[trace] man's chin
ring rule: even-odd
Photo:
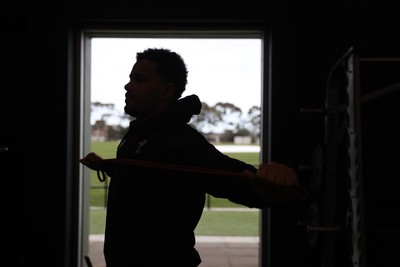
[[[136,117],[137,111],[136,111],[133,109],[125,106],[124,108],[124,112],[129,115],[133,117]]]
[[[140,117],[140,112],[136,109],[127,107],[126,105],[124,108],[125,113],[129,115],[134,118],[136,118]]]

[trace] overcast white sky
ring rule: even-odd
[[[213,105],[218,102],[230,102],[241,108],[243,113],[247,113],[250,107],[261,104],[261,39],[189,39],[155,38],[148,39],[142,38],[93,38],[92,43],[91,88],[91,102],[98,101],[104,103],[114,103],[117,110],[123,112],[124,102],[124,85],[128,82],[131,69],[136,60],[136,53],[147,48],[169,48],[182,56],[188,68],[188,83],[183,96],[194,94],[198,95],[200,99],[209,105]]]

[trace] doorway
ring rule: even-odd
[[[105,157],[114,157],[118,140],[127,128],[130,118],[123,113],[124,97],[124,86],[127,82],[130,71],[135,60],[136,53],[150,47],[164,47],[180,53],[185,60],[189,71],[187,88],[183,95],[197,94],[203,102],[210,106],[223,102],[231,103],[240,108],[242,115],[246,117],[252,108],[257,107],[261,117],[263,83],[262,79],[263,61],[262,33],[245,33],[225,34],[221,33],[195,34],[186,34],[185,38],[177,37],[177,33],[165,34],[150,34],[136,33],[124,34],[88,32],[84,34],[84,66],[82,98],[83,119],[84,123],[82,135],[82,150],[83,155],[93,151]],[[84,174],[83,203],[83,240],[95,240],[99,243],[87,242],[87,254],[102,256],[102,234],[104,227],[105,206],[107,195],[107,180],[100,184],[95,173],[86,170]],[[252,141],[248,144],[245,138],[236,139],[235,144],[240,143],[242,148],[252,146],[253,156],[253,162],[248,162],[255,165],[259,165],[262,145],[261,136],[261,125],[254,126],[250,132],[254,134]],[[204,218],[213,216],[217,209],[212,208],[227,208],[232,208],[225,202],[208,196]],[[245,240],[255,240],[258,246],[259,226],[260,217],[258,211],[252,211],[252,221],[256,220]],[[220,125],[216,128],[208,127],[201,129],[206,134],[210,134],[210,139],[218,137],[234,124],[231,120],[228,125]],[[207,228],[202,219],[199,228],[202,232],[198,236],[204,237],[203,232],[214,231],[210,236],[219,237],[233,235],[228,233],[215,234],[215,229],[201,229]],[[239,117],[235,118],[242,121],[235,125],[244,128],[243,122],[246,118]],[[104,132],[105,128],[112,129],[113,137]],[[229,231],[249,231],[249,229],[233,229]],[[241,207],[235,206],[236,211],[245,212]],[[254,159],[254,150],[258,146],[257,157]],[[221,150],[231,148],[221,146]],[[102,266],[95,259],[97,266]],[[230,153],[238,153],[232,149]],[[239,212],[236,216],[243,217]],[[231,133],[235,128],[229,129]],[[230,214],[235,218],[235,213]]]

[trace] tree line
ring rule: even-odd
[[[202,108],[200,114],[193,116],[189,124],[205,136],[218,135],[220,140],[224,142],[232,142],[235,136],[251,136],[253,143],[259,138],[261,126],[261,107],[254,105],[248,111],[244,113],[241,109],[232,103],[224,102],[219,102],[214,105],[209,105],[205,102],[202,102]],[[129,121],[134,120],[131,116],[115,109],[115,104],[109,103],[91,102],[91,114],[96,114],[96,117],[91,124],[92,131],[102,131],[106,132],[105,140],[120,140],[127,131]]]

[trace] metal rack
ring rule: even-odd
[[[362,57],[352,46],[331,68],[328,76],[325,99],[325,106],[320,109],[302,109],[301,113],[318,114],[322,119],[324,136],[317,140],[313,150],[312,163],[308,167],[311,172],[310,184],[311,198],[309,209],[308,221],[298,223],[306,227],[310,246],[318,246],[319,264],[324,267],[342,266],[347,267],[367,267],[367,228],[365,214],[366,209],[363,158],[362,124],[365,119],[362,114],[366,105],[390,96],[400,91],[400,72],[397,80],[385,81],[385,86],[377,88],[369,85],[369,80],[382,80],[381,73],[364,74],[362,70],[366,64],[379,64],[386,65],[400,62],[400,58]],[[395,68],[400,70],[400,63]],[[303,170],[307,168],[302,166]]]

